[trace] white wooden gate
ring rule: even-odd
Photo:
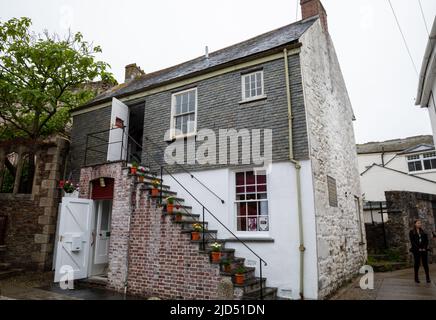
[[[56,265],[55,276],[55,282],[59,282],[65,274],[66,270],[72,270],[74,273],[74,280],[86,278],[88,276],[89,254],[91,239],[91,229],[93,213],[93,200],[74,198],[63,198],[59,224],[59,239],[57,243]]]

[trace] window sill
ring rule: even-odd
[[[263,96],[260,96],[253,98],[243,100],[239,102],[240,105],[258,101],[265,100],[267,99],[267,96],[265,95],[261,95]]]
[[[197,136],[197,132],[189,134],[187,134],[168,138],[163,139],[165,140],[163,141],[170,143],[175,141],[179,139],[184,139],[192,137],[196,137]]]
[[[238,238],[244,242],[248,242],[265,243],[273,243],[276,241],[272,238],[260,237],[244,237],[242,236]],[[228,238],[224,240],[227,242],[239,242],[239,240],[234,238]]]
[[[415,171],[409,172],[409,175],[420,175],[428,173],[435,173],[436,171],[436,169],[428,169],[430,170],[425,170]]]

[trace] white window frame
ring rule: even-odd
[[[192,88],[180,91],[179,91],[172,94],[171,99],[171,112],[170,129],[170,133],[171,139],[175,139],[180,138],[194,136],[197,134],[197,121],[198,99],[198,92],[197,88]],[[179,95],[184,94],[190,92],[190,91],[194,91],[195,96],[194,123],[194,128],[193,132],[191,132],[183,134],[176,135],[175,121],[176,115],[175,113],[176,109],[176,97]],[[186,114],[190,114],[193,112],[188,112],[190,113],[186,113]]]
[[[234,208],[233,213],[234,229],[236,233],[240,235],[253,236],[267,236],[270,234],[272,225],[271,222],[271,211],[269,195],[270,187],[269,176],[267,172],[265,172],[266,180],[265,184],[266,188],[266,199],[242,200],[236,200],[237,194],[236,189],[237,185],[237,181],[236,176],[239,173],[254,172],[255,175],[257,170],[253,169],[246,169],[244,170],[240,170],[232,171],[233,177],[233,196]],[[244,202],[266,202],[268,207],[268,215],[267,213],[268,221],[268,230],[263,231],[259,230],[250,231],[248,230],[238,230],[238,220],[239,214],[237,204]],[[260,214],[255,217],[260,218]],[[258,223],[257,227],[259,227],[259,220]]]
[[[428,151],[423,153],[415,154],[411,154],[406,156],[408,171],[410,174],[417,173],[436,171],[436,167],[434,168],[426,169],[424,163],[425,160],[436,160],[436,152],[434,151]],[[409,167],[409,163],[413,163],[415,162],[420,162],[421,166],[421,170],[410,171]]]
[[[256,100],[266,98],[265,92],[264,81],[264,74],[263,70],[258,70],[251,72],[242,74],[241,77],[241,84],[242,98],[242,102],[244,102]],[[249,77],[254,74],[258,74],[258,72],[261,76],[261,91],[262,91],[260,95],[257,94],[257,89],[256,91],[256,95],[247,97],[246,95],[245,88],[246,81],[247,77]],[[251,86],[249,91],[251,92]]]

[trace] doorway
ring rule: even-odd
[[[112,202],[112,200],[94,200],[94,215],[92,231],[92,242],[91,244],[89,276],[91,277],[96,276],[106,277],[108,271],[109,253],[109,249],[111,230]]]

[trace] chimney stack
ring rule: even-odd
[[[302,13],[302,20],[316,16],[319,16],[324,32],[328,32],[328,29],[327,14],[320,0],[300,0],[300,2]]]
[[[135,64],[137,63],[131,63],[133,64],[126,65],[125,68],[125,83],[129,82],[137,77],[144,75],[145,73],[140,67]]]

